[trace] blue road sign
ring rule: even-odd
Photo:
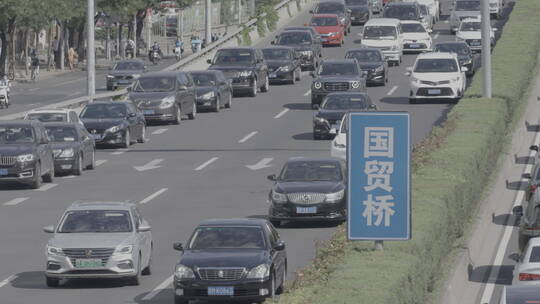
[[[410,170],[410,117],[408,112],[352,112],[349,117],[348,128],[347,158],[348,162],[348,239],[353,240],[406,240],[411,238]]]

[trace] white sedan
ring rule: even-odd
[[[401,25],[403,33],[403,48],[402,46],[404,52],[422,52],[431,51],[432,47],[432,39],[428,32],[425,28],[423,24],[418,21],[410,21],[402,21]]]
[[[474,19],[464,19],[460,24],[460,26],[456,34],[456,41],[463,41],[467,43],[473,51],[481,51],[482,47],[481,21],[482,20],[478,18]],[[491,28],[490,35],[490,43],[492,47],[495,41],[494,38],[494,32],[496,29]]]

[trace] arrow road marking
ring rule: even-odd
[[[157,165],[163,161],[163,159],[155,159],[142,166],[134,166],[134,170],[135,169],[140,172],[146,171],[162,167]]]
[[[273,160],[273,158],[264,158],[261,160],[253,165],[247,165],[245,166],[251,170],[257,170],[267,168],[272,166],[273,165],[269,165]]]
[[[274,119],[278,119],[280,118],[288,112],[289,110],[290,109],[286,108],[283,110],[275,116],[274,115]]]
[[[7,278],[2,281],[0,281],[0,288],[1,288],[8,284],[12,281],[16,279],[17,277],[17,275],[11,275],[11,276]]]
[[[195,171],[199,171],[203,169],[207,166],[216,161],[217,159],[218,161],[218,157],[214,157],[210,159],[196,168]]]
[[[157,135],[165,133],[168,129],[166,128],[160,128],[162,129],[158,129],[153,132],[152,131],[152,135]]]
[[[149,202],[153,199],[160,195],[168,190],[168,188],[163,188],[161,189],[147,197],[141,201],[140,200],[140,204],[145,204]]]
[[[173,280],[173,276],[172,275],[169,277],[154,289],[150,292],[144,297],[143,296],[142,301],[148,301],[155,297],[158,294],[172,284]]]
[[[255,136],[258,132],[259,131],[254,131],[250,133],[238,141],[238,143],[243,143],[250,139],[251,137]]]
[[[28,197],[23,197],[21,198],[16,198],[9,201],[3,204],[5,206],[13,206],[25,201],[29,199]]]

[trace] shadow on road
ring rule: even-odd
[[[311,105],[310,103],[288,103],[290,104],[285,104],[284,107],[289,109],[290,110],[312,110]]]
[[[503,285],[511,285],[512,283],[514,265],[503,265],[499,266],[487,265],[488,266],[469,267],[469,281],[473,282],[486,283],[491,283]],[[489,277],[489,275],[496,273],[499,275],[496,277]]]
[[[518,226],[518,223],[515,218],[512,214],[501,214],[499,215],[493,216],[492,221],[494,224],[504,226],[514,226],[514,227]]]
[[[60,287],[56,287],[53,289],[95,289],[116,288],[123,287],[128,285],[127,281],[119,279],[73,279],[61,281]],[[30,272],[24,272],[17,274],[15,279],[10,282],[11,286],[15,288],[26,289],[52,289],[46,286],[44,273],[41,271],[34,271]]]
[[[511,182],[507,180],[506,183],[506,188],[509,190],[526,190],[527,188],[527,187],[526,183],[520,182],[522,181],[517,181]]]

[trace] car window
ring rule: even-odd
[[[216,55],[214,60],[214,64],[223,65],[250,65],[255,63],[256,57],[254,53],[249,50],[239,49],[228,49],[224,50],[219,50]]]
[[[468,31],[470,31],[477,32],[481,30],[481,22],[462,22],[459,30],[463,32]]]
[[[223,226],[209,226],[205,227],[198,227],[194,233],[189,243],[189,249],[230,249],[234,248],[257,249],[261,249],[265,248],[265,238],[263,230],[259,227],[255,227],[247,226],[243,227]]]
[[[307,32],[284,32],[279,36],[278,43],[276,44],[283,45],[300,45],[298,44],[308,45],[312,44],[312,42],[311,35]]]
[[[38,120],[42,122],[66,122],[67,120],[67,115],[64,113],[30,113],[27,115],[27,119],[32,120]]]
[[[337,26],[338,24],[338,19],[334,17],[313,17],[310,22],[311,25],[316,26]]]
[[[277,242],[278,239],[276,237],[272,232],[272,230],[268,224],[265,225],[265,230],[267,231],[268,237],[270,241],[270,244],[273,248]]]
[[[467,0],[463,1],[456,1],[454,9],[457,11],[479,11],[480,9],[480,1],[478,0]]]
[[[124,118],[127,116],[127,107],[125,103],[120,103],[116,104],[88,104],[82,112],[81,114],[81,118],[91,119]]]
[[[329,95],[325,100],[321,106],[322,109],[329,110],[344,110],[353,109],[358,110],[367,109],[369,105],[367,98],[363,95],[352,95],[354,96],[346,95]]]
[[[418,17],[418,12],[416,8],[416,6],[410,5],[392,5],[386,7],[383,13],[383,17],[386,18],[394,18],[402,20],[416,20]]]
[[[383,59],[380,52],[376,50],[371,50],[366,50],[350,51],[346,54],[346,58],[353,58],[357,60],[359,62],[381,62],[384,60]]]
[[[395,39],[397,35],[396,31],[396,27],[392,26],[369,26],[364,28],[363,37],[365,39],[376,39],[385,40],[389,39],[391,40]]]
[[[353,5],[364,6],[368,5],[367,0],[345,0],[346,5]]]
[[[340,133],[343,134],[347,134],[348,130],[348,119],[349,115],[345,115],[343,120],[342,121],[340,128]]]
[[[280,174],[279,180],[283,182],[295,182],[318,181],[342,181],[342,176],[341,167],[338,162],[330,161],[293,161],[285,164]]]
[[[531,252],[529,258],[529,262],[533,263],[537,263],[540,262],[540,246],[536,246],[531,248]]]
[[[186,78],[187,82],[186,82],[188,87],[194,86],[193,85],[193,80],[191,76],[189,74],[185,73],[184,76]]]
[[[0,126],[0,144],[20,144],[31,143],[35,142],[35,138],[38,136],[35,134],[34,129],[30,126],[18,126],[14,125],[12,126],[6,125],[2,125],[4,126]]]
[[[216,77],[214,74],[210,73],[192,73],[191,75],[193,79],[196,86],[212,86],[216,85]]]
[[[174,77],[160,77],[156,76],[152,77],[139,78],[135,84],[133,91],[136,92],[164,92],[173,91],[175,88]]]
[[[293,58],[292,56],[292,52],[291,52],[287,49],[263,49],[263,55],[266,60],[289,60]]]
[[[78,117],[76,113],[74,112],[69,112],[70,120],[73,122],[78,122]]]
[[[183,73],[179,73],[177,77],[178,83],[178,85],[185,86],[189,85],[188,84],[188,80],[185,74]]]
[[[324,76],[331,76],[354,75],[358,75],[359,73],[358,68],[356,64],[352,64],[348,62],[348,63],[323,63],[319,69],[319,73],[317,74]]]
[[[467,55],[471,52],[469,48],[465,44],[457,43],[454,43],[450,44],[437,44],[434,51],[439,52],[446,52],[455,53],[459,55]]]
[[[330,2],[326,3],[321,3],[317,6],[316,13],[321,14],[336,14],[343,13],[345,9],[344,5],[340,3]]]
[[[77,131],[75,126],[47,126],[45,127],[48,138],[52,142],[72,142],[79,141],[79,135]]]
[[[76,211],[68,211],[64,216],[58,230],[59,233],[113,233],[132,232],[132,223],[128,211],[122,210],[78,210]]]
[[[415,65],[414,72],[421,73],[438,73],[455,72],[459,71],[458,65],[454,59],[435,58],[437,59],[419,59]]]
[[[410,24],[406,23],[401,25],[402,29],[404,33],[426,33],[426,31],[424,27],[420,24],[414,23]]]

